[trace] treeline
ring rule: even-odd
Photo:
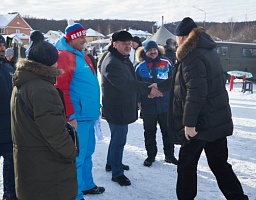
[[[241,42],[256,42],[256,21],[244,22],[234,22],[230,21],[225,23],[207,22],[206,23],[200,22],[196,22],[200,26],[205,26],[206,31],[216,40],[221,40]],[[131,29],[147,31],[150,33],[154,33],[156,30],[155,22],[151,21],[122,20],[118,20],[104,19],[106,20],[98,19],[91,19],[85,20],[81,19],[74,22],[81,23],[86,29],[91,28],[103,34],[103,35],[107,35],[121,29]],[[52,20],[33,18],[24,16],[24,18],[28,23],[34,30],[39,30],[45,33],[51,30],[64,32],[67,25],[67,20]],[[164,25],[169,31],[173,33],[175,29],[178,22],[175,22]]]

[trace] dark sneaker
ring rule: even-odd
[[[89,190],[82,191],[83,195],[92,194],[101,194],[106,190],[104,189],[106,188],[102,187],[95,186],[95,187]]]
[[[173,165],[177,165],[178,164],[178,160],[173,156],[171,157],[165,157],[165,162],[175,164]]]
[[[112,169],[111,165],[107,164],[106,165],[105,170],[108,172],[110,172]],[[123,166],[123,170],[129,170],[129,166],[127,165],[122,164]]]
[[[156,159],[152,159],[148,158],[144,161],[143,165],[147,167],[150,167],[155,160]]]
[[[131,183],[129,179],[124,175],[123,175],[116,177],[112,177],[112,181],[115,182],[116,182],[121,186],[127,186],[131,185]]]

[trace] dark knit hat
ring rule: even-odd
[[[70,41],[74,39],[78,38],[82,36],[86,36],[86,31],[84,27],[79,23],[74,23],[74,24],[67,26],[65,30],[65,36],[68,41]]]
[[[118,41],[132,41],[133,37],[132,36],[129,32],[125,31],[121,31],[119,32],[115,32],[112,36],[112,40],[113,42]]]
[[[138,43],[140,47],[141,45],[142,47],[142,43],[139,37],[138,36],[134,36],[132,40],[134,42]]]
[[[149,40],[145,42],[144,45],[144,52],[146,52],[151,49],[154,48],[158,49],[158,46],[156,42],[152,40]]]
[[[174,31],[174,35],[179,36],[185,36],[189,35],[189,34],[192,30],[192,29],[197,27],[197,26],[193,20],[194,19],[192,19],[188,17],[185,18],[180,22],[176,28],[175,33]]]
[[[32,42],[32,43],[28,50],[27,58],[47,66],[51,66],[56,63],[59,57],[57,49],[50,43],[45,41],[44,42],[44,37],[40,31],[36,30],[31,34],[30,39]]]
[[[1,34],[0,36],[0,43],[4,43],[5,45],[5,39]]]

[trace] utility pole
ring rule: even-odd
[[[204,12],[204,23],[203,21],[204,25],[204,29],[205,28],[206,16],[206,11],[197,7],[193,6],[192,7],[200,11]]]

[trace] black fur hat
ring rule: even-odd
[[[112,40],[113,42],[118,41],[132,41],[133,37],[132,36],[129,32],[125,31],[119,31],[121,32],[117,32],[112,35]]]

